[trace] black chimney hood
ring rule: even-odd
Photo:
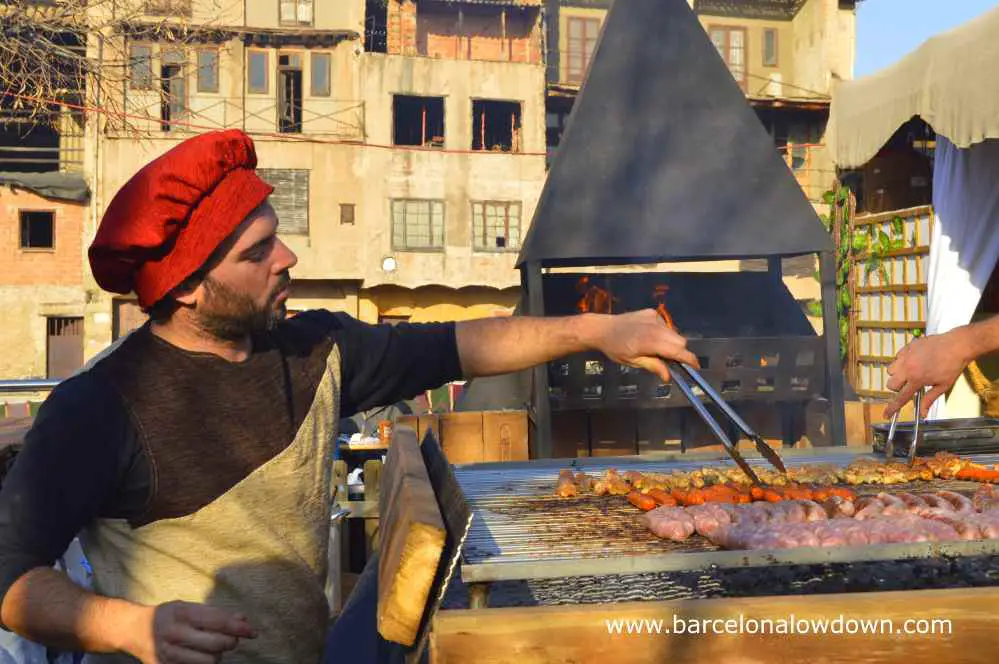
[[[518,267],[533,261],[544,267],[600,265],[785,256],[832,251],[831,239],[686,0],[627,0],[614,3],[603,28],[588,75],[578,96],[517,261]]]

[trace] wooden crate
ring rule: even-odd
[[[421,439],[431,430],[438,439],[445,454],[452,464],[507,461],[523,461],[529,459],[527,411],[472,411],[401,417],[396,420],[396,425],[413,428]]]

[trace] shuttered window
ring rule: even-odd
[[[274,187],[274,191],[269,200],[277,213],[279,221],[278,232],[288,234],[309,234],[309,193],[310,171],[306,169],[257,169],[258,173],[263,179]]]

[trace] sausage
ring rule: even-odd
[[[668,492],[662,489],[654,488],[649,490],[645,493],[654,499],[659,505],[670,506],[676,506],[678,501]]]
[[[650,496],[634,491],[630,491],[627,495],[628,502],[644,511],[651,511],[657,507],[656,501]]]
[[[969,466],[961,469],[955,474],[955,478],[961,480],[970,480],[984,482],[999,482],[999,470],[992,470],[984,468],[973,467]]]
[[[969,513],[975,511],[972,500],[962,495],[952,491],[945,490],[936,492],[936,495],[946,500],[952,504],[957,512],[962,513]]]

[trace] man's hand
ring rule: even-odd
[[[241,638],[255,638],[256,634],[245,617],[206,605],[178,601],[147,608],[149,612],[140,617],[141,624],[136,626],[133,639],[126,647],[127,651],[145,664],[211,664],[221,661],[223,653],[235,649]]]
[[[926,416],[935,400],[951,388],[967,365],[974,357],[971,340],[966,338],[969,328],[961,327],[940,335],[934,335],[916,339],[901,350],[887,370],[891,377],[887,384],[887,388],[898,393],[894,400],[885,408],[885,417],[891,417],[913,398],[917,390],[929,387],[929,392],[922,398],[922,417]]]
[[[603,317],[601,325],[592,342],[594,347],[619,364],[640,368],[655,374],[665,382],[669,382],[670,374],[665,360],[674,360],[698,368],[699,364],[696,356],[687,349],[687,340],[669,327],[654,309],[646,309],[633,312]]]

